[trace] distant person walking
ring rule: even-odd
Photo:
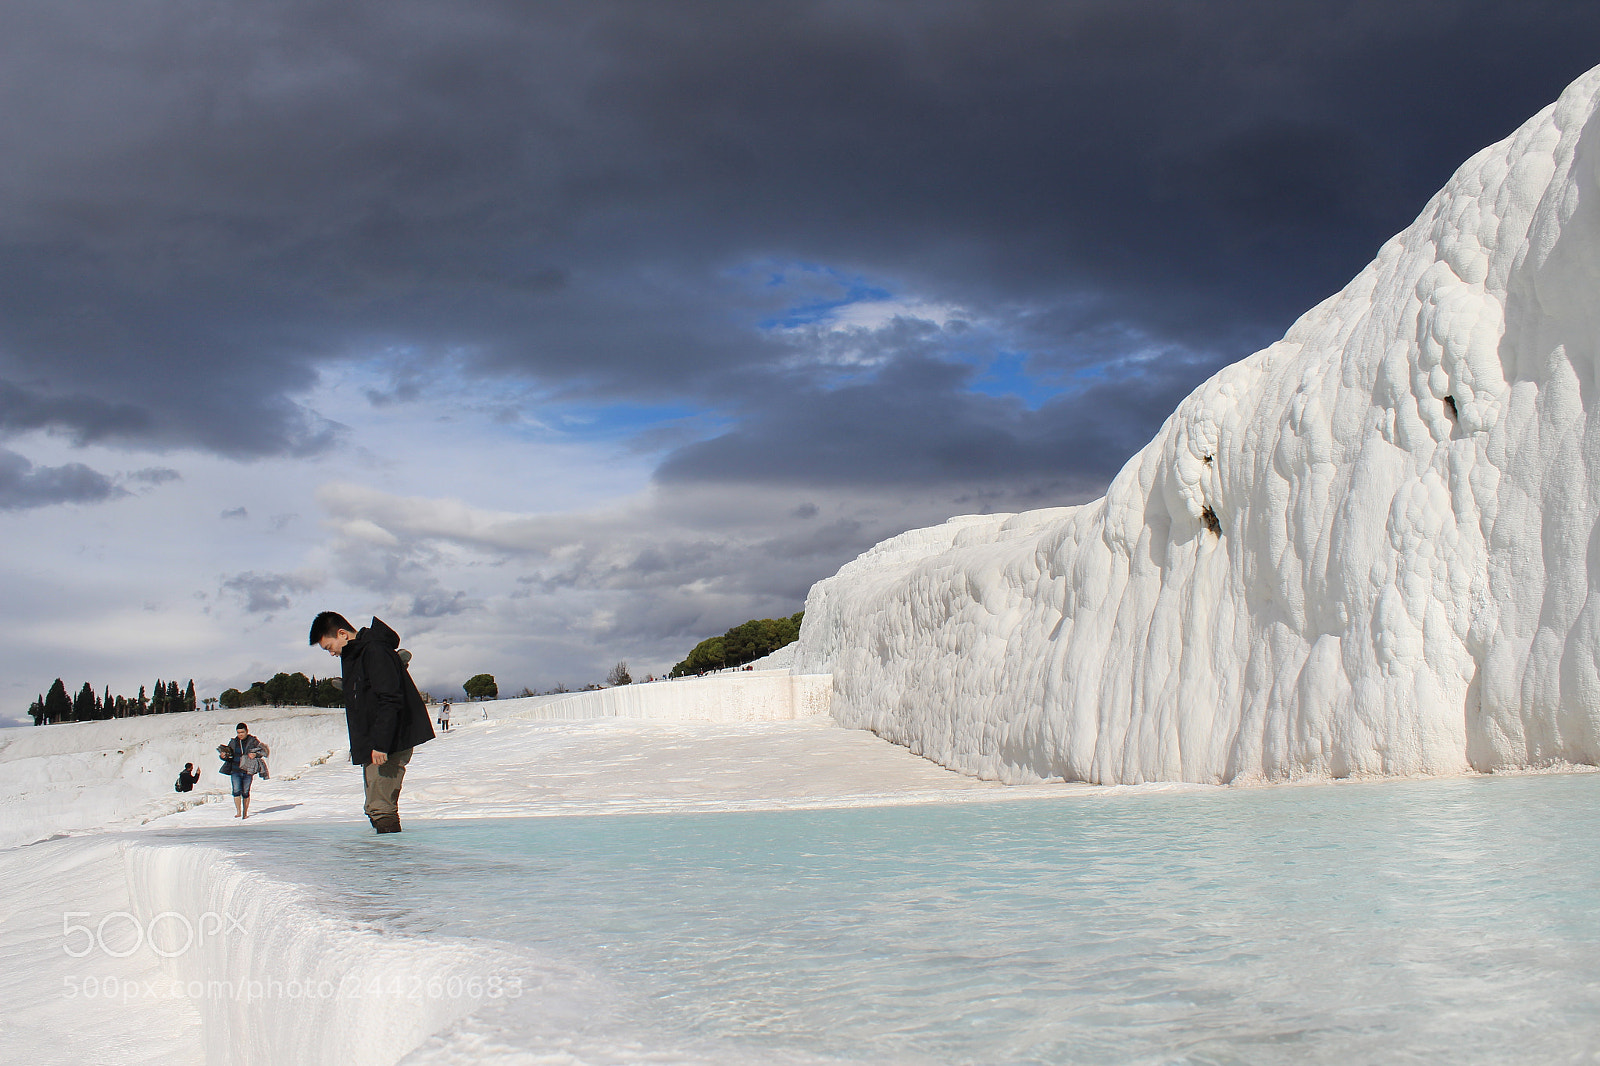
[[[241,722],[236,725],[236,734],[234,740],[223,746],[226,750],[233,787],[232,793],[236,808],[236,817],[248,819],[252,780],[258,774],[266,774],[265,757],[271,753],[262,741],[250,734],[246,723]]]
[[[400,655],[398,633],[374,617],[369,626],[358,631],[336,612],[321,612],[312,623],[309,642],[340,658],[352,763],[363,767],[366,815],[378,834],[401,832],[398,801],[406,769],[416,746],[434,738],[426,706]]]
[[[195,770],[192,763],[186,763],[177,778],[174,787],[176,792],[188,792],[192,791],[199,778],[199,772]]]
[[[447,697],[443,702],[440,714],[440,720],[443,732],[449,732],[452,706],[450,701]]]

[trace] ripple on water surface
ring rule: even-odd
[[[682,1043],[713,1041],[878,1062],[1153,1063],[1549,1062],[1585,1059],[1599,1048],[1600,937],[1594,919],[1600,898],[1600,773],[1069,798],[1015,803],[759,813],[412,822],[400,838],[374,838],[348,826],[252,826],[239,861],[312,885],[330,909],[411,934],[491,937],[602,973],[630,994],[631,1027]]]

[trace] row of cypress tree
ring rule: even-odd
[[[180,689],[176,681],[164,682],[157,679],[148,698],[145,686],[140,687],[137,697],[112,696],[107,685],[102,698],[89,683],[85,682],[75,697],[69,697],[63,679],[57,678],[47,692],[30,705],[29,712],[36,725],[64,722],[87,721],[196,710],[196,693],[192,678],[185,689]]]

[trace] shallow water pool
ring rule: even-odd
[[[1003,1063],[1422,1063],[1587,1061],[1600,1050],[1600,773],[1073,797],[1050,801],[791,812],[416,822],[398,837],[377,838],[352,826],[245,826],[223,843],[245,863],[312,886],[329,910],[405,933],[491,938],[586,968],[628,992],[629,1026],[674,1046],[716,1044],[876,1062]],[[184,834],[218,846],[218,833]]]

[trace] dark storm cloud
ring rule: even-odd
[[[316,453],[340,439],[311,394],[322,361],[404,350],[412,363],[462,358],[474,374],[519,376],[601,400],[667,397],[739,415],[731,435],[671,455],[661,473],[678,481],[754,467],[764,445],[785,479],[858,481],[864,469],[921,480],[1018,470],[1104,478],[1205,374],[1265,343],[1358,270],[1470,153],[1508,132],[1599,58],[1600,8],[1533,2],[1035,2],[549,4],[376,2],[194,5],[168,0],[134,7],[34,0],[0,12],[0,430],[55,429],[82,441],[197,446],[235,457]],[[817,264],[920,299],[959,306],[990,328],[985,348],[948,336],[892,352],[847,381],[798,334],[759,328],[792,310],[799,288],[756,283],[766,268]],[[973,392],[959,367],[1009,349],[1024,352],[1030,372],[1075,383],[1036,410]],[[379,408],[417,395],[411,377],[369,396]],[[1134,347],[1167,353],[1131,366]]]
[[[412,597],[410,605],[410,616],[420,618],[434,618],[457,615],[482,604],[469,598],[464,591],[449,592],[441,587],[432,587]]]
[[[323,581],[320,575],[265,573],[249,571],[223,579],[221,591],[237,598],[249,613],[268,613],[289,608],[298,594],[313,591],[322,586]]]
[[[780,484],[967,484],[988,479],[1043,483],[1064,499],[1108,480],[1193,386],[1198,370],[1188,362],[1172,357],[1029,409],[1013,397],[995,397],[967,391],[974,372],[969,367],[913,358],[898,359],[867,382],[804,394],[778,394],[748,411],[738,430],[678,450],[659,467],[658,478],[666,485],[692,481],[765,482]]]
[[[167,483],[182,480],[182,476],[179,471],[164,467],[149,467],[133,471],[125,475],[125,480],[129,483],[148,488],[154,488]]]
[[[47,395],[21,388],[10,382],[0,381],[0,429],[15,431],[42,429],[66,430],[80,443],[135,436],[148,431],[152,421],[149,412],[129,404],[104,401],[84,394]]]
[[[111,478],[80,463],[74,463],[53,467],[38,467],[20,454],[0,448],[0,510],[23,510],[65,503],[96,503],[127,494]]]

